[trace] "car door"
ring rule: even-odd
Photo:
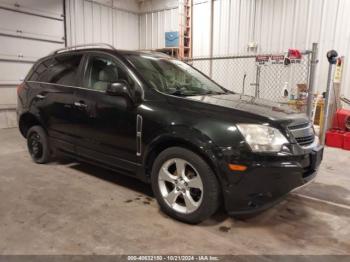
[[[108,167],[112,167],[130,175],[134,175],[138,166],[137,162],[136,147],[136,131],[137,107],[127,97],[119,96],[111,96],[106,93],[106,89],[112,82],[125,81],[131,89],[135,88],[136,82],[128,72],[127,68],[116,58],[110,55],[91,53],[86,55],[83,77],[81,81],[82,88],[76,90],[74,104],[76,109],[75,115],[78,126],[80,140],[77,146],[77,151],[80,156],[92,159]]]
[[[43,122],[48,132],[51,143],[53,143],[56,148],[71,153],[75,153],[74,144],[76,143],[74,134],[75,126],[74,119],[72,118],[73,110],[73,102],[75,87],[77,83],[77,73],[81,61],[82,55],[60,55],[51,58],[43,63],[36,69],[37,81],[30,81],[35,83],[36,88],[33,91],[32,97],[34,97],[32,103],[34,107],[38,108],[40,118]]]

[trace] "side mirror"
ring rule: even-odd
[[[130,91],[129,93],[129,88],[128,84],[124,81],[119,81],[121,82],[117,82],[108,84],[106,91],[106,94],[113,96],[123,96],[131,98]]]

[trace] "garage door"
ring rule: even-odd
[[[3,116],[0,116],[0,127],[7,124],[3,121],[10,121],[5,119],[4,110],[14,109],[16,102],[16,87],[25,76],[34,62],[54,50],[65,46],[64,14],[64,0],[0,0],[0,112]]]

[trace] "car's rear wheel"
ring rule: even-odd
[[[156,159],[152,169],[152,188],[159,204],[163,211],[172,217],[187,223],[198,223],[208,218],[215,213],[219,206],[220,192],[219,184],[213,171],[203,158],[191,151],[180,147],[173,147],[163,151]]]
[[[27,145],[30,155],[34,162],[42,164],[49,162],[51,158],[50,149],[47,135],[44,129],[40,126],[33,126],[28,130],[27,135]]]

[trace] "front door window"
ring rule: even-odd
[[[132,88],[133,86],[133,82],[132,80],[126,71],[118,62],[111,59],[107,57],[100,57],[94,56],[90,58],[87,73],[84,82],[84,86],[89,89],[105,92],[109,84],[117,82],[124,81]]]

